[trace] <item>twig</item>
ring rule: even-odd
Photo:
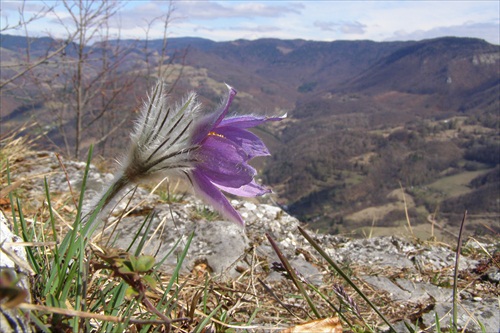
[[[407,203],[403,187],[400,181],[399,183],[402,193],[403,200],[404,206],[404,208],[406,219],[407,220],[409,229],[412,236],[412,237],[416,237],[415,236],[412,229],[410,220],[408,210]]]
[[[73,190],[71,184],[69,176],[67,170],[64,165],[62,161],[61,157],[59,153],[55,153],[60,165],[62,168],[65,174],[66,178],[69,188],[71,195],[72,200],[75,206],[75,209],[78,209],[78,205],[75,198]]]
[[[23,310],[49,312],[71,317],[92,318],[94,319],[112,322],[118,323],[122,323],[127,322],[135,324],[164,324],[164,320],[146,320],[127,317],[120,317],[87,312],[60,308],[26,303],[22,303],[17,306]]]
[[[467,209],[464,213],[461,224],[458,237],[456,253],[455,267],[454,272],[453,297],[453,309],[452,324],[456,330],[458,329],[457,320],[458,314],[457,303],[457,299],[458,295],[457,292],[458,286],[457,288],[458,277],[459,261],[461,250],[462,241],[463,229],[466,219],[467,213]]]
[[[302,319],[296,315],[291,311],[290,307],[281,301],[271,288],[267,285],[266,285],[264,281],[263,282],[260,278],[256,278],[259,282],[264,288],[280,305],[288,312],[293,316],[299,319]]]

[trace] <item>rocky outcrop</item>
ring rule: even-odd
[[[21,332],[32,332],[29,322],[29,315],[20,313],[17,309],[15,305],[23,301],[28,302],[31,300],[30,293],[25,291],[31,290],[29,279],[33,276],[33,272],[27,262],[27,257],[25,247],[21,245],[22,239],[14,234],[11,230],[8,222],[4,214],[0,210],[0,315],[0,333]]]

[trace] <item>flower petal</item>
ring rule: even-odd
[[[209,204],[215,208],[219,213],[229,220],[238,224],[244,227],[245,223],[239,213],[235,210],[227,199],[216,186],[212,184],[208,178],[203,175],[203,173],[196,169],[191,171],[192,181],[195,192],[204,200]]]
[[[196,153],[196,158],[198,161],[196,168],[203,172],[205,176],[209,178],[212,182],[225,186],[238,188],[252,181],[253,177],[256,173],[256,170],[247,164],[248,157],[245,151],[233,142],[225,138],[214,135],[209,135],[203,142],[200,148]]]
[[[249,128],[257,126],[265,122],[270,121],[279,121],[285,118],[286,114],[281,117],[271,117],[253,116],[249,115],[245,116],[237,116],[223,119],[220,123],[218,127],[231,126],[241,128]]]
[[[261,139],[254,134],[246,130],[235,127],[225,126],[216,129],[216,133],[221,135],[237,144],[237,145],[243,149],[248,156],[248,159],[251,159],[256,156],[266,156],[270,155],[269,151]]]
[[[227,86],[229,90],[228,95],[222,103],[218,110],[207,115],[199,119],[197,124],[194,133],[191,143],[196,144],[200,143],[211,131],[221,123],[226,115],[233,100],[237,92],[233,87]]]
[[[271,192],[271,190],[263,187],[255,182],[256,181],[253,181],[248,184],[244,185],[239,188],[232,188],[219,185],[215,185],[218,187],[223,191],[234,195],[245,197],[251,197],[260,196]]]

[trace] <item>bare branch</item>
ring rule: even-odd
[[[33,15],[26,19],[24,14],[25,10],[25,1],[23,1],[18,11],[19,15],[18,22],[12,25],[9,24],[8,16],[4,16],[2,20],[5,24],[0,28],[0,32],[3,33],[7,31],[12,30],[24,29],[25,26],[30,24],[44,17],[49,13],[53,11],[54,6],[48,7],[44,6],[38,11],[33,14]]]
[[[169,77],[171,90],[180,79],[187,50],[179,53],[168,50],[168,34],[174,9],[173,2],[170,1],[166,13],[145,24],[146,30],[146,40],[133,42],[110,39],[114,30],[111,26],[112,20],[125,3],[118,1],[82,0],[61,0],[58,10],[62,9],[64,13],[53,11],[49,12],[59,23],[60,29],[66,36],[63,42],[54,38],[57,44],[48,46],[46,53],[40,56],[40,48],[35,49],[26,26],[36,18],[20,19],[20,26],[25,27],[27,44],[25,59],[18,61],[16,65],[8,64],[15,75],[0,81],[0,88],[10,87],[26,94],[27,100],[42,107],[45,112],[32,114],[44,114],[38,120],[42,126],[57,130],[56,135],[50,138],[65,148],[66,153],[77,158],[89,142],[97,142],[102,153],[107,144],[112,145],[139,101],[135,94],[137,86],[148,83],[149,78],[158,76]],[[160,21],[163,28],[163,38],[160,45],[153,51],[149,36],[152,26]]]
[[[77,34],[79,32],[76,32],[68,38],[59,48],[52,52],[51,52],[46,56],[39,59],[33,63],[29,64],[22,70],[18,73],[12,77],[4,81],[0,82],[0,89],[1,89],[8,84],[22,76],[36,67],[46,62],[50,59],[59,54],[68,46]]]
[[[17,24],[9,26],[8,20],[5,26],[1,28],[0,32],[4,32],[8,30],[24,29],[27,41],[27,48],[26,52],[27,56],[27,61],[19,72],[13,76],[0,82],[0,89],[4,88],[8,84],[23,76],[28,72],[44,63],[55,56],[61,53],[74,39],[78,32],[77,30],[72,34],[70,34],[64,43],[54,51],[49,53],[45,56],[38,59],[35,62],[31,63],[30,58],[30,44],[28,30],[28,25],[54,11],[54,6],[48,7],[44,7],[27,19],[25,17],[25,1],[23,1],[19,10],[19,20]]]

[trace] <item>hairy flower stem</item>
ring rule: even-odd
[[[82,222],[86,225],[89,221],[93,223],[102,219],[102,218],[107,212],[109,205],[118,194],[126,187],[132,183],[125,174],[121,174],[120,176],[116,176],[112,181],[101,194],[97,196],[98,200],[93,202],[90,209],[84,217]],[[90,217],[95,215],[95,218],[91,221]],[[86,229],[91,231],[91,228]],[[82,235],[85,237],[86,235]]]
[[[104,199],[104,202],[102,207],[100,211],[102,212],[105,211],[110,202],[112,201],[114,197],[120,193],[123,189],[131,183],[128,178],[124,175],[120,175],[122,176],[115,178],[109,186],[107,191],[103,194],[101,200]]]

